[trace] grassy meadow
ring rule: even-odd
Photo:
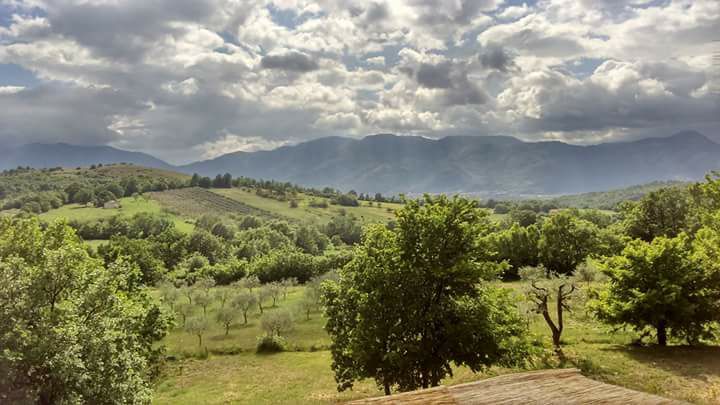
[[[168,215],[173,221],[178,230],[188,233],[192,232],[194,226],[191,219],[170,213],[157,201],[151,199],[141,198],[127,197],[120,200],[121,208],[115,209],[107,209],[88,206],[77,204],[69,204],[53,210],[40,214],[39,217],[47,221],[53,221],[62,218],[66,219],[70,221],[74,220],[82,222],[109,218],[117,215],[129,217],[139,213],[147,213]]]
[[[350,391],[338,394],[330,367],[329,339],[323,328],[324,320],[320,311],[313,312],[309,321],[296,308],[305,287],[293,287],[286,300],[280,299],[276,309],[268,299],[265,311],[289,310],[294,313],[294,330],[285,336],[290,348],[287,352],[275,354],[255,354],[254,350],[258,336],[263,334],[257,309],[250,315],[248,325],[242,325],[242,316],[234,323],[226,337],[223,326],[214,321],[220,305],[218,299],[207,309],[211,327],[204,336],[202,350],[198,345],[197,337],[184,331],[179,324],[164,341],[169,358],[162,377],[156,382],[154,404],[190,403],[218,404],[227,403],[250,404],[324,404],[382,394],[371,380],[365,381]],[[566,361],[562,364],[552,351],[549,329],[539,315],[529,313],[528,320],[531,331],[542,351],[527,368],[578,367],[590,378],[668,397],[703,404],[711,404],[720,402],[720,347],[654,346],[639,347],[631,344],[638,335],[627,331],[616,331],[595,321],[584,312],[582,296],[574,300],[573,311],[567,315],[563,338]],[[461,366],[444,384],[455,384],[523,370],[493,368],[477,374]],[[522,283],[506,283],[502,286],[518,291],[523,287]],[[196,306],[195,315],[202,314],[202,307]],[[177,302],[187,302],[183,296]]]
[[[394,210],[399,208],[402,204],[383,203],[379,206],[374,202],[372,207],[365,201],[360,201],[360,207],[343,207],[335,205],[331,205],[328,199],[301,194],[297,195],[298,208],[291,208],[288,201],[281,201],[260,196],[253,192],[239,188],[231,189],[212,189],[211,191],[234,200],[255,208],[264,210],[276,216],[303,222],[326,223],[333,217],[339,215],[341,209],[354,215],[363,223],[369,223],[386,222],[394,218]],[[328,204],[328,208],[313,207],[309,205],[312,200],[319,201],[324,201]]]

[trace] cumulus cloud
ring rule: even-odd
[[[307,55],[302,53],[293,51],[282,54],[277,54],[264,56],[261,61],[262,67],[268,69],[274,69],[301,72],[307,72],[318,69],[319,67],[318,63]]]
[[[149,152],[178,163],[232,151],[262,149],[329,135],[359,136],[381,132],[401,132],[440,137],[449,134],[510,134],[526,139],[562,139],[580,143],[621,139],[643,133],[661,133],[669,128],[704,129],[711,136],[718,133],[717,74],[713,74],[712,55],[718,49],[710,42],[720,31],[720,3],[716,0],[618,1],[537,0],[510,4],[501,0],[157,0],[91,1],[61,0],[1,1],[0,20],[0,74],[4,66],[30,74],[32,80],[0,75],[0,143],[55,142],[106,144]]]
[[[484,67],[497,70],[501,72],[507,72],[513,65],[513,58],[509,53],[500,46],[493,44],[489,44],[482,52],[479,56],[479,60]]]

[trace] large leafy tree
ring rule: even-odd
[[[621,208],[627,234],[631,237],[641,239],[648,242],[659,236],[675,237],[687,228],[690,209],[690,195],[685,188],[671,187],[657,190],[649,193],[636,203],[625,203]]]
[[[603,271],[610,278],[607,287],[591,305],[598,317],[605,322],[629,326],[646,334],[654,330],[659,345],[666,345],[669,335],[694,343],[707,334],[711,323],[720,320],[720,273],[715,261],[718,257],[715,242],[720,241],[714,235],[702,233],[699,238],[698,253],[694,257],[689,237],[682,232],[677,238],[657,237],[650,243],[639,240],[631,241],[620,255],[605,260]]]
[[[523,227],[518,224],[512,224],[511,228],[491,233],[486,239],[496,254],[495,259],[498,261],[506,260],[510,267],[502,276],[506,279],[517,279],[519,269],[525,266],[536,266],[539,260],[538,245],[540,237],[540,231],[536,225],[531,225],[527,227]]]
[[[42,404],[71,403],[149,403],[151,391],[148,380],[153,360],[158,354],[152,347],[153,343],[163,337],[167,329],[167,319],[133,281],[138,270],[121,260],[105,268],[103,261],[89,257],[87,250],[71,228],[62,223],[55,223],[43,231],[36,220],[13,220],[0,217],[0,345],[3,349],[0,353],[0,390],[5,396],[0,401],[34,402]]]
[[[111,238],[109,243],[98,246],[98,253],[108,265],[115,262],[120,258],[124,258],[137,266],[140,271],[141,281],[146,285],[151,285],[160,280],[165,271],[164,263],[156,257],[152,243],[141,239],[131,239],[121,236]]]
[[[598,247],[598,228],[589,221],[579,219],[568,212],[561,212],[552,215],[544,221],[538,246],[540,261],[550,272],[560,274],[571,274],[579,264],[583,262],[588,256],[596,251]]]
[[[402,391],[438,385],[443,378],[452,374],[451,364],[464,365],[476,371],[493,364],[510,364],[524,355],[524,326],[506,291],[494,288],[482,280],[498,275],[498,265],[484,260],[487,255],[477,237],[487,232],[488,225],[485,213],[468,200],[426,197],[422,202],[410,201],[397,213],[397,227],[392,231],[381,225],[370,226],[366,231],[363,242],[356,250],[354,259],[342,270],[338,282],[324,282],[323,291],[328,319],[326,327],[332,339],[333,368],[340,391],[350,388],[356,380],[372,378],[389,394],[394,386]]]

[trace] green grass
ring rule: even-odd
[[[260,325],[261,314],[257,308],[251,310],[248,317],[248,324],[244,326],[242,316],[238,315],[237,321],[232,325],[226,337],[224,326],[214,321],[220,306],[219,300],[215,300],[212,305],[208,307],[206,315],[210,322],[210,328],[204,338],[203,347],[212,352],[223,352],[254,351],[256,344],[257,338],[263,334]],[[328,346],[330,341],[323,328],[324,321],[319,311],[314,311],[311,315],[311,319],[307,320],[305,314],[301,314],[297,306],[303,295],[303,287],[295,287],[288,293],[287,299],[279,298],[276,307],[272,307],[272,299],[265,300],[263,304],[265,314],[279,310],[291,310],[295,319],[294,330],[285,336],[292,347],[297,350],[308,350],[313,346]],[[186,332],[182,328],[182,319],[178,316],[176,321],[178,325],[166,338],[162,343],[166,346],[167,353],[172,356],[184,357],[196,354],[199,350],[197,337]],[[201,307],[196,305],[193,316],[204,315]],[[181,296],[178,303],[188,303],[186,296]],[[231,287],[215,287],[214,291],[224,288]]]
[[[118,215],[129,217],[142,212],[159,214],[164,213],[170,216],[178,229],[183,232],[192,232],[194,225],[187,222],[184,218],[165,212],[160,204],[156,201],[149,199],[127,197],[120,200],[121,208],[117,209],[108,209],[92,207],[88,207],[78,204],[71,204],[60,207],[39,215],[40,218],[50,222],[62,218],[69,220],[86,221],[105,219]]]
[[[181,360],[169,362],[164,375],[157,383],[154,402],[158,404],[183,403],[217,404],[222,403],[255,404],[271,403],[286,404],[310,404],[333,403],[350,399],[381,395],[372,381],[363,381],[352,391],[339,394],[336,390],[329,351],[309,351],[312,345],[328,345],[329,339],[322,327],[324,322],[320,313],[313,313],[311,321],[305,321],[303,315],[296,314],[296,328],[286,338],[295,351],[272,355],[258,355],[254,353],[256,338],[262,334],[259,325],[259,315],[255,312],[248,326],[234,325],[226,338],[222,327],[213,321],[218,306],[216,302],[208,312],[212,327],[204,338],[204,345],[211,354],[203,361],[188,356],[199,353],[197,338],[177,327],[165,340],[168,355]],[[567,362],[562,365],[552,353],[549,330],[541,317],[534,315],[530,321],[531,331],[543,344],[545,356],[535,360],[533,368],[562,367],[580,367],[590,378],[672,398],[703,404],[720,403],[720,348],[673,346],[662,348],[656,346],[638,347],[630,344],[637,335],[628,331],[614,331],[589,317],[577,299],[573,312],[567,315],[563,341]],[[492,368],[483,373],[474,373],[466,368],[456,368],[453,376],[443,384],[460,383],[523,370]],[[296,287],[286,300],[279,301],[279,308],[293,308],[301,297],[303,287]],[[505,287],[520,291],[523,283],[505,283]],[[224,352],[239,353],[231,355],[220,355]]]
[[[360,201],[361,205],[357,207],[343,207],[329,204],[327,199],[313,197],[298,193],[297,199],[299,207],[291,209],[288,201],[280,201],[270,198],[259,196],[254,192],[236,188],[232,189],[211,189],[210,191],[230,198],[248,205],[271,213],[278,216],[298,221],[320,223],[327,223],[343,209],[348,213],[352,213],[364,223],[387,222],[395,218],[394,210],[400,208],[402,204],[384,203],[379,207],[374,202],[372,207],[365,201]],[[309,207],[309,203],[311,199],[328,202],[328,208]]]
[[[165,378],[155,387],[154,404],[227,404],[324,404],[347,400],[353,398],[379,395],[377,388],[370,382],[359,384],[353,391],[340,394],[336,390],[332,372],[329,367],[331,361],[329,352],[288,352],[270,355],[257,355],[250,353],[231,356],[213,356],[206,360],[190,360],[170,364]]]

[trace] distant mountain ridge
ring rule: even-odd
[[[112,163],[130,163],[141,166],[162,169],[174,169],[173,166],[148,154],[122,150],[108,146],[92,146],[72,145],[64,143],[46,144],[34,143],[20,146],[16,148],[0,151],[0,170],[15,168],[19,166],[28,166],[36,168],[64,167],[71,168],[82,166],[84,167],[99,163],[107,164]]]
[[[473,193],[492,196],[546,194],[568,194],[608,190],[656,181],[673,180],[688,181],[701,179],[708,171],[720,169],[720,145],[693,130],[662,138],[650,138],[637,141],[583,146],[554,142],[524,142],[512,137],[494,136],[466,136],[431,139],[420,137],[383,134],[357,139],[334,137],[318,139],[293,146],[286,146],[271,151],[231,153],[214,159],[178,167],[182,172],[206,175],[228,172],[234,175],[285,181],[316,187],[330,186],[344,190],[353,189],[360,192],[407,193],[439,192],[452,193]]]
[[[380,134],[358,139],[339,137],[328,137],[267,151],[230,153],[213,159],[180,166],[172,166],[147,154],[119,150],[111,147],[34,144],[0,155],[0,170],[20,166],[47,167],[62,166],[66,167],[85,166],[96,163],[113,163],[126,162],[155,168],[170,169],[209,176],[227,172],[235,176],[294,182],[301,185],[321,188],[327,186],[345,190],[374,193],[466,193],[497,197],[507,196],[572,194],[615,189],[657,181],[697,181],[710,171],[720,169],[720,145],[693,130],[662,138],[647,138],[639,141],[582,146],[566,144],[561,142],[526,142],[507,136],[455,136],[438,139]]]

